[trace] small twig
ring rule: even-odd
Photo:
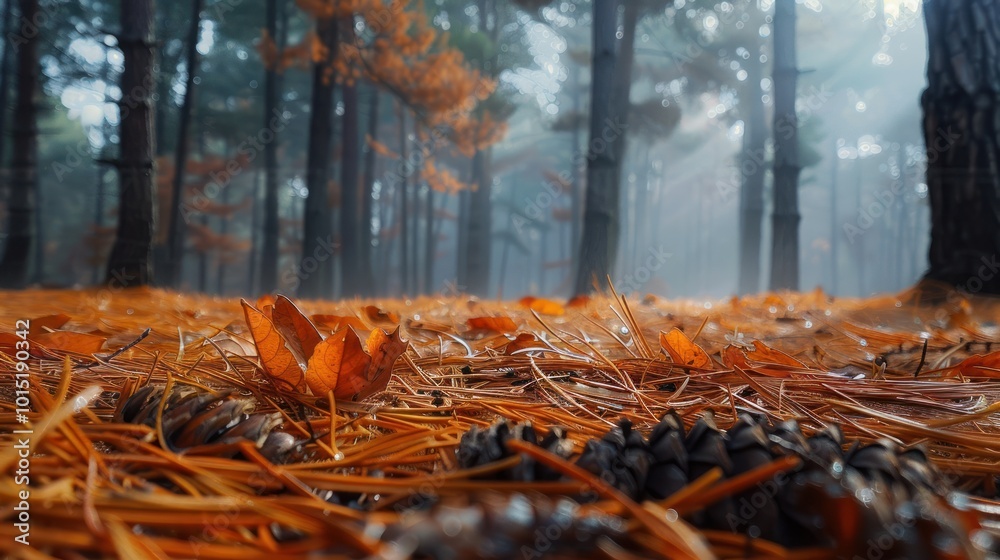
[[[924,365],[927,351],[928,343],[928,339],[925,338],[924,341],[920,361],[916,370],[914,374],[914,379],[918,376],[921,370]]]

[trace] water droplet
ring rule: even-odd
[[[900,308],[902,307],[902,302],[900,301],[896,301],[895,303],[895,307]]]
[[[826,315],[824,316],[830,316],[832,315],[832,311],[828,309],[829,310],[825,310],[824,314]]]
[[[665,514],[665,517],[668,522],[676,522],[679,517],[677,512],[673,509],[668,509]]]
[[[928,340],[932,337],[931,333],[930,333],[926,331],[921,331],[923,332],[920,332],[919,337],[923,340]]]
[[[791,312],[792,311],[794,311],[794,305],[790,304],[788,305],[787,305],[786,309]]]
[[[129,316],[130,315],[134,314],[134,310],[130,308],[126,310],[126,312]]]
[[[768,311],[773,314],[777,312],[777,307],[772,305],[772,306],[769,307]]]
[[[627,326],[621,326],[619,330],[620,334],[623,335],[628,335],[630,331],[629,330]]]
[[[812,328],[813,324],[811,321],[807,320],[804,323],[804,327],[808,329],[811,328]]]
[[[712,303],[710,302],[705,302],[704,307],[706,309],[711,309],[712,307]]]
[[[420,316],[419,314],[415,314],[413,317],[414,322],[415,321],[419,321],[420,320]]]
[[[342,452],[338,451],[334,454],[333,458],[335,461],[339,461],[344,460],[345,456]]]
[[[860,346],[865,347],[869,346],[868,345],[868,341],[865,339],[860,339],[859,342]]]

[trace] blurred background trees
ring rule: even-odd
[[[753,292],[770,282],[774,251],[777,202],[775,123],[780,69],[774,68],[775,2],[771,0],[542,1],[538,0],[199,0],[149,3],[156,36],[107,0],[87,0],[59,6],[8,0],[0,12],[10,29],[0,64],[0,101],[18,108],[3,112],[2,279],[5,284],[83,285],[111,280],[225,294],[277,291],[313,297],[412,295],[460,291],[482,296],[569,295],[610,279],[623,292],[712,297]],[[903,289],[926,268],[929,193],[916,99],[924,84],[925,42],[920,3],[914,0],[809,1],[797,2],[798,84],[788,102],[797,107],[798,226],[795,271],[801,288],[819,286],[839,296]],[[611,69],[593,65],[594,10],[611,33]],[[608,98],[606,117],[618,116],[621,126],[601,120],[593,91]],[[588,163],[608,165],[605,180],[588,179]],[[606,243],[592,262],[587,234]]]

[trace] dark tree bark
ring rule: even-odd
[[[469,213],[465,223],[466,231],[464,263],[465,271],[465,289],[468,293],[483,297],[488,296],[490,285],[493,237],[492,230],[492,147],[486,147],[482,149],[477,149],[472,162],[472,182],[476,189],[468,195],[468,209]],[[487,34],[491,45],[497,45],[499,34],[499,14],[496,0],[478,0],[480,30]],[[499,75],[499,59],[495,56],[483,63],[483,70],[485,75],[495,78]]]
[[[197,76],[198,60],[197,44],[199,39],[203,0],[192,0],[186,59],[187,72],[184,96],[179,115],[179,124],[176,148],[174,156],[175,171],[172,188],[169,231],[169,268],[166,272],[167,284],[175,288],[180,287],[183,274],[184,249],[186,237],[186,222],[189,217],[185,209],[184,191],[188,153],[191,117],[195,101],[195,80]],[[218,185],[225,190],[227,185]]]
[[[3,53],[0,59],[0,169],[6,161],[7,122],[9,97],[12,52],[13,48],[12,43],[6,42],[3,49]],[[14,0],[6,0],[3,15],[3,33],[2,37],[6,38],[10,36],[14,19]]]
[[[618,51],[618,59],[615,66],[614,87],[612,92],[613,118],[617,118],[620,123],[628,123],[631,106],[630,98],[635,54],[634,50],[636,30],[640,16],[641,0],[622,0],[623,9],[622,37]],[[614,153],[616,170],[615,177],[616,184],[614,191],[621,193],[622,173],[625,161],[627,142],[627,127],[620,134],[616,134],[616,138],[609,143]],[[618,246],[618,231],[614,231],[616,237],[609,240],[613,253],[610,264],[613,268]]]
[[[618,183],[615,177],[617,171],[614,148],[602,137],[602,133],[615,116],[612,93],[616,62],[617,0],[593,0],[593,55],[591,89],[590,148],[587,158],[587,184],[585,200],[583,228],[575,290],[576,295],[586,294],[593,291],[595,285],[603,289],[607,286],[607,277],[611,270],[614,250],[613,240],[617,238],[617,231],[619,227],[619,194],[616,188]]]
[[[317,35],[328,51],[328,57],[314,64],[306,182],[308,191],[304,213],[304,231],[302,259],[297,268],[302,278],[299,293],[303,297],[319,298],[331,296],[332,274],[330,247],[333,243],[331,217],[328,192],[329,166],[333,128],[333,102],[334,82],[331,65],[338,46],[338,21],[330,19],[317,21]]]
[[[751,56],[746,66],[747,75],[740,102],[741,109],[745,110],[745,127],[739,171],[741,179],[740,198],[740,221],[739,294],[751,294],[760,290],[760,277],[763,217],[764,213],[764,193],[766,145],[768,135],[761,83],[763,71],[759,58],[759,48],[751,48]]]
[[[155,76],[154,0],[136,0],[121,3],[121,20],[122,32],[119,40],[124,56],[124,69],[121,80],[122,98],[119,104],[122,116],[120,140],[121,152],[119,165],[120,181],[119,215],[116,239],[108,263],[106,283],[113,288],[129,287],[149,284],[152,280],[151,251],[154,223],[154,159],[155,147],[153,117],[155,110],[152,87],[156,83]]]
[[[372,230],[375,174],[376,170],[376,151],[368,145],[364,160],[363,185],[363,197],[361,203],[361,218],[359,268],[358,272],[363,291],[361,295],[370,296],[375,295],[375,285],[373,273],[372,250]],[[369,137],[373,140],[377,140],[379,115],[379,94],[377,86],[372,83],[367,128]],[[381,196],[385,196],[384,185]]]
[[[1000,276],[997,261],[1000,250],[1000,113],[1000,4],[987,0],[926,0],[924,6],[929,45],[928,86],[922,97],[924,116],[923,126],[928,158],[927,179],[931,213],[931,242],[926,280],[943,282],[967,293],[1000,293]]]
[[[271,130],[275,135],[275,139],[264,146],[264,189],[265,193],[263,205],[264,217],[262,247],[259,270],[260,286],[261,291],[268,293],[277,289],[277,274],[279,255],[279,225],[277,138],[278,131]],[[263,125],[266,129],[271,126],[271,121],[278,107],[278,74],[275,68],[269,67],[265,69]],[[270,39],[277,41],[278,0],[267,0],[265,22]]]
[[[341,190],[340,223],[341,263],[341,281],[342,297],[363,296],[360,271],[361,237],[361,202],[364,195],[364,188],[359,181],[359,162],[360,156],[359,135],[358,93],[356,84],[345,83],[342,87],[344,113],[342,119],[342,143],[340,176]],[[348,25],[343,30],[353,32]]]
[[[798,206],[798,180],[801,169],[798,146],[798,123],[795,109],[798,71],[795,39],[796,27],[795,0],[777,0],[775,4],[774,29],[774,65],[775,111],[773,132],[775,141],[774,168],[774,207],[772,219],[773,242],[772,246],[770,290],[797,290],[799,286],[799,246],[798,233],[800,218]]]
[[[10,181],[11,190],[8,203],[7,238],[0,267],[0,286],[7,288],[20,288],[25,285],[33,238],[34,218],[38,185],[37,174],[37,109],[35,101],[38,81],[38,34],[34,33],[19,33],[16,41],[8,41],[6,49],[14,48],[17,56],[17,94],[12,134],[13,140]],[[36,22],[39,8],[37,0],[19,0],[21,21]]]
[[[489,296],[492,235],[492,207],[491,203],[492,179],[490,168],[491,150],[477,150],[472,160],[473,178],[475,189],[469,196],[469,218],[466,224],[467,233],[465,263],[467,269],[465,289],[468,293],[482,297]]]

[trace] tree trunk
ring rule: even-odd
[[[773,132],[775,141],[774,168],[774,185],[773,236],[770,290],[797,290],[799,286],[799,247],[798,232],[800,217],[798,206],[798,180],[801,169],[798,150],[798,125],[795,106],[798,74],[795,38],[796,28],[795,0],[777,0],[775,5],[774,28],[774,65],[775,111]]]
[[[580,115],[583,111],[581,88],[583,68],[579,66],[574,74],[573,90],[573,109],[574,121],[571,136],[572,148],[570,152],[570,158],[572,169],[572,179],[570,208],[571,212],[569,249],[570,253],[568,257],[569,265],[569,272],[567,276],[574,274],[577,269],[582,228],[582,221],[585,191],[584,191],[582,165],[578,156],[581,150],[582,124],[576,116]]]
[[[492,235],[492,218],[491,193],[492,179],[490,171],[490,153],[485,150],[477,150],[473,158],[473,181],[476,189],[469,195],[465,265],[467,269],[465,290],[470,294],[485,297],[489,294]]]
[[[615,76],[617,19],[616,14],[617,0],[593,0],[593,53],[591,90],[590,147],[587,157],[587,182],[583,228],[575,290],[576,295],[586,294],[593,291],[595,285],[602,289],[607,287],[607,278],[614,260],[614,244],[619,226],[619,195],[615,176],[617,169],[613,147],[602,137],[602,133],[612,125],[615,116],[612,96],[613,82]]]
[[[344,113],[342,117],[341,186],[340,227],[341,261],[341,288],[343,297],[353,297],[362,295],[360,254],[361,250],[361,202],[365,191],[359,180],[359,160],[360,156],[359,141],[358,94],[356,84],[345,83],[342,87]],[[345,27],[345,31],[354,32],[350,27]]]
[[[740,217],[739,294],[752,294],[760,291],[760,275],[763,219],[764,215],[764,191],[767,132],[765,107],[762,101],[763,92],[761,85],[763,70],[759,58],[759,49],[752,49],[750,59],[747,64],[747,76],[740,101],[745,117],[745,127],[742,152],[739,163],[739,171],[741,179],[740,196]]]
[[[924,116],[923,126],[928,158],[927,181],[931,214],[931,242],[926,280],[944,282],[964,293],[1000,294],[1000,265],[996,265],[1000,248],[1000,137],[998,103],[1000,99],[1000,28],[1000,4],[986,0],[927,0],[924,5],[929,47],[928,86],[922,97]]]
[[[304,231],[302,259],[295,270],[301,278],[299,294],[303,297],[318,298],[331,296],[331,265],[332,227],[328,193],[329,167],[332,133],[334,79],[331,74],[332,64],[338,45],[338,21],[331,19],[317,21],[317,37],[328,50],[327,58],[314,63],[306,182],[308,191],[304,213]]]
[[[6,161],[7,122],[9,97],[11,55],[12,43],[8,43],[4,45],[2,57],[0,57],[0,170]],[[14,16],[13,4],[15,0],[6,0],[3,15],[3,37],[10,37]]]
[[[362,291],[361,295],[368,296],[375,295],[375,285],[373,273],[372,250],[372,230],[375,174],[376,170],[376,152],[370,145],[365,151],[361,208],[359,268],[358,272]],[[367,124],[368,135],[373,141],[377,140],[379,113],[379,94],[377,86],[372,84],[370,100],[369,119]],[[380,201],[385,195],[385,185],[381,186]]]
[[[618,54],[618,59],[615,66],[614,87],[612,94],[613,112],[619,122],[626,123],[624,130],[619,134],[614,134],[615,138],[608,143],[614,154],[616,170],[614,191],[620,193],[622,189],[622,171],[626,161],[627,127],[631,106],[630,96],[635,53],[634,49],[637,24],[639,19],[639,13],[642,2],[638,0],[621,0],[624,7],[623,14],[622,37],[619,45]],[[619,231],[615,230],[611,233],[615,236],[608,241],[615,255],[619,248],[618,241]],[[614,266],[614,256],[609,263]]]
[[[186,57],[186,78],[184,95],[179,116],[177,143],[174,158],[174,166],[175,170],[171,200],[169,232],[169,268],[167,272],[167,284],[175,288],[179,288],[183,274],[184,249],[186,236],[186,223],[190,216],[187,211],[184,195],[191,117],[195,101],[195,80],[197,76],[198,60],[197,44],[199,39],[203,0],[192,0],[191,9],[191,16]],[[226,185],[218,185],[225,190]],[[196,214],[198,209],[192,209]]]
[[[436,246],[435,231],[435,202],[434,189],[428,182],[425,201],[424,240],[423,283],[423,294],[430,294],[434,292],[434,266]]]
[[[404,163],[401,181],[398,187],[400,195],[397,223],[399,227],[400,272],[399,276],[401,295],[412,295],[410,281],[410,261],[409,222],[408,218],[409,210],[409,178],[412,170]],[[400,157],[403,162],[408,162],[408,152],[406,126],[406,109],[401,101],[399,107],[400,134],[399,138],[400,144]]]
[[[264,146],[264,189],[265,193],[263,207],[264,211],[262,249],[260,259],[260,290],[266,294],[277,290],[277,273],[279,258],[279,222],[277,140],[278,131],[272,130],[275,139]],[[275,68],[267,67],[265,71],[263,125],[266,129],[271,127],[271,120],[278,109],[278,74]],[[270,38],[277,41],[278,0],[267,0],[265,20],[266,28]]]
[[[18,35],[14,41],[8,42],[5,49],[15,48],[17,56],[17,95],[13,128],[13,146],[10,181],[11,189],[8,205],[7,228],[7,238],[0,267],[0,286],[7,288],[20,288],[25,285],[33,238],[34,217],[38,185],[37,174],[37,114],[35,101],[38,79],[38,33]],[[21,20],[36,21],[38,10],[38,0],[19,0]]]
[[[106,283],[113,288],[129,287],[149,284],[152,278],[151,251],[154,223],[154,159],[155,147],[153,119],[155,104],[148,84],[156,83],[155,78],[154,0],[137,0],[121,3],[121,20],[122,32],[119,40],[124,56],[124,68],[121,79],[123,96],[119,104],[121,112],[120,194],[117,236],[108,264]]]

